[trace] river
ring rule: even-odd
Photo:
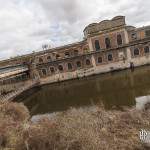
[[[76,80],[72,80],[56,84],[46,85],[29,90],[17,97],[15,101],[22,102],[27,106],[30,111],[31,115],[43,114],[67,110],[71,107],[81,107],[94,105],[103,104],[106,109],[122,109],[122,107],[127,106],[131,107],[135,105],[135,98],[141,96],[150,95],[150,66],[145,66],[137,68],[133,71],[129,70],[126,70],[118,72],[114,72],[101,75],[93,76],[82,79]]]

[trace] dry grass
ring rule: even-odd
[[[88,108],[71,109],[65,112],[59,113],[54,117],[50,118],[45,117],[39,120],[35,123],[29,121],[29,114],[26,108],[22,104],[12,103],[5,103],[0,105],[0,145],[2,150],[10,149],[11,150],[118,150],[139,150],[148,149],[145,145],[140,142],[138,133],[140,129],[150,129],[150,113],[149,109],[142,112],[132,109],[121,111],[106,111],[101,107],[95,106]]]
[[[0,148],[3,150],[10,148],[10,150],[15,150],[15,148],[22,138],[22,132],[24,128],[24,126],[27,122],[29,118],[29,113],[26,107],[22,104],[12,103],[4,102],[2,103],[1,101],[0,106]]]

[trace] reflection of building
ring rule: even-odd
[[[114,70],[122,69],[130,67],[130,63],[133,62],[135,67],[136,66],[142,65],[150,63],[150,49],[149,51],[150,45],[150,26],[140,28],[136,28],[132,26],[127,26],[125,22],[125,16],[117,16],[110,20],[105,20],[98,23],[94,23],[87,26],[84,30],[84,40],[80,42],[64,46],[26,55],[14,58],[0,62],[0,66],[3,67],[14,65],[28,65],[29,70],[25,72],[31,75],[39,74],[41,81],[46,82],[52,82],[60,80],[64,80],[78,77],[79,76],[84,76],[106,72]]]

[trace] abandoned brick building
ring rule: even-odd
[[[98,74],[108,72],[115,70],[125,69],[130,67],[131,63],[135,66],[145,65],[150,63],[150,26],[142,27],[138,28],[131,26],[126,25],[125,18],[124,16],[117,16],[110,20],[105,20],[98,23],[93,23],[87,26],[84,30],[84,36],[83,41],[55,48],[49,49],[10,59],[6,60],[0,62],[0,80],[2,84],[7,83],[19,81],[25,79],[39,79],[41,83],[50,83],[65,80],[86,76],[94,74]]]

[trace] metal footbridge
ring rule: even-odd
[[[16,75],[24,72],[28,71],[28,67],[24,65],[17,65],[13,66],[9,66],[1,68],[0,69],[0,79],[9,77],[10,76]]]

